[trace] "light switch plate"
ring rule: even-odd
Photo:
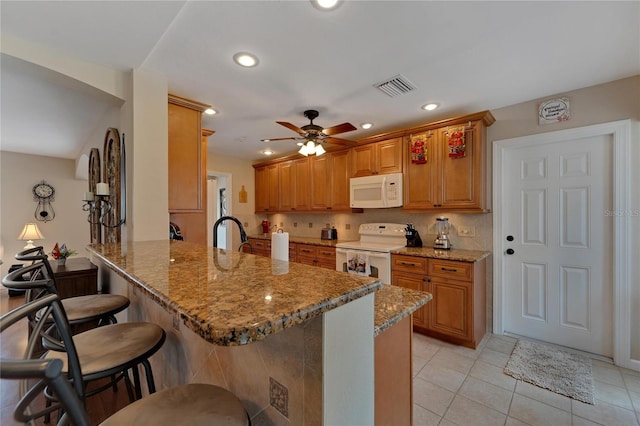
[[[457,226],[458,236],[463,237],[475,237],[475,227],[473,226]]]

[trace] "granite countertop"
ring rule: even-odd
[[[89,252],[123,278],[136,285],[150,297],[166,309],[178,313],[186,326],[211,343],[228,346],[247,344],[301,323],[322,313],[379,290],[384,285],[377,279],[237,252],[214,248],[182,241],[164,240],[156,241],[129,242],[126,246],[126,256],[121,255],[121,244],[93,244],[88,246]]]
[[[397,323],[431,300],[433,296],[429,293],[390,285],[385,285],[381,290],[375,293],[375,305],[374,309],[375,319],[374,321],[375,325],[374,333],[376,336]]]
[[[396,254],[420,257],[432,258],[468,262],[475,262],[483,259],[489,256],[492,252],[487,251],[458,249],[440,250],[429,247],[404,247],[399,249],[391,251],[392,254]]]
[[[319,238],[307,237],[302,237],[289,235],[289,242],[292,243],[315,245],[322,246],[335,247],[337,243],[341,243],[347,241],[353,241],[351,240],[324,240]],[[271,234],[255,234],[253,235],[248,235],[248,238],[260,239],[265,240],[271,240]]]

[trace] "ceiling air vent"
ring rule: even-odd
[[[417,89],[417,87],[412,83],[403,75],[399,74],[391,78],[379,83],[375,84],[374,86],[389,96],[393,97],[407,93]]]

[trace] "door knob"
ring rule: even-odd
[[[513,242],[514,238],[512,235],[508,235],[506,238],[506,240],[511,242],[512,240]]]
[[[508,255],[512,255],[516,252],[512,249],[510,248],[506,250],[506,254]]]

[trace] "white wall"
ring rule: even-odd
[[[0,257],[3,261],[0,271],[0,275],[4,276],[11,264],[16,263],[12,256],[23,248],[27,242],[16,240],[26,222],[35,222],[45,237],[44,240],[34,241],[34,245],[42,245],[49,253],[56,242],[61,243],[65,242],[68,248],[76,250],[79,256],[87,256],[85,248],[89,241],[89,225],[86,219],[86,213],[82,211],[82,198],[86,190],[86,181],[75,180],[75,161],[71,160],[6,152],[0,152]],[[55,200],[51,203],[55,213],[54,220],[44,223],[35,220],[34,214],[37,204],[33,199],[32,187],[43,179],[55,188]]]

